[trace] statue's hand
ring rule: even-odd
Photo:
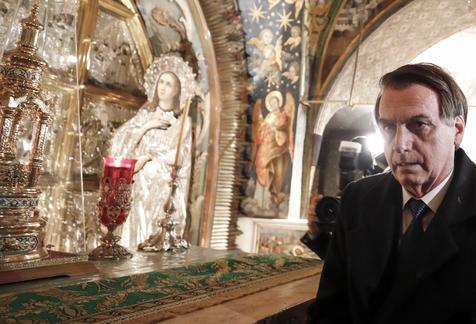
[[[149,130],[154,129],[161,129],[165,130],[171,126],[170,122],[160,119],[154,119],[149,121],[145,124],[145,125],[141,127],[138,133],[135,137],[134,141],[136,146],[139,145],[139,144],[142,139],[142,138]]]
[[[134,168],[134,173],[136,173],[140,171],[145,165],[148,162],[152,160],[152,155],[151,157],[148,153],[147,155],[142,156],[138,158]]]
[[[148,121],[145,125],[141,127],[141,132],[144,134],[148,131],[152,129],[156,129],[156,128],[165,130],[171,126],[170,122],[160,119],[155,119]]]

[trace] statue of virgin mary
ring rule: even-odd
[[[136,159],[134,182],[132,189],[132,206],[127,221],[122,225],[121,238],[121,244],[129,248],[134,249],[150,235],[159,231],[159,222],[164,216],[164,206],[170,192],[170,185],[172,168],[175,162],[177,145],[179,140],[181,114],[185,103],[189,99],[195,94],[196,86],[195,78],[191,67],[181,57],[165,55],[155,59],[146,72],[144,86],[146,90],[148,100],[138,111],[136,115],[117,129],[112,139],[111,156]],[[180,151],[180,163],[177,176],[175,193],[172,199],[175,209],[176,233],[183,234],[186,220],[186,203],[188,198],[191,170],[192,131],[190,118],[186,116],[186,120],[184,125],[183,140]]]

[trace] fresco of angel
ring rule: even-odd
[[[256,47],[252,53],[252,62],[251,73],[256,81],[262,79],[272,71],[276,70],[281,71],[282,69],[282,35],[278,38],[275,46],[273,43],[274,36],[272,31],[266,27],[259,33],[259,37],[253,37],[248,40],[248,44]]]
[[[264,117],[262,113],[262,99],[256,101],[253,111],[252,142],[252,161],[256,170],[256,178],[257,182],[254,197],[259,204],[261,208],[269,208],[270,203],[279,204],[285,199],[286,195],[283,191],[285,183],[288,166],[293,157],[294,146],[294,139],[293,128],[295,108],[295,101],[291,92],[287,92],[285,102],[283,102],[283,97],[280,91],[273,91],[268,93],[265,99],[265,105],[267,113]]]
[[[301,43],[300,27],[298,26],[293,26],[290,31],[290,36],[286,41],[284,44],[285,46],[289,46],[291,50],[292,50],[298,47]]]
[[[298,62],[296,61],[290,62],[288,70],[282,73],[282,75],[288,79],[291,83],[292,85],[296,84],[299,80],[300,74],[300,66]]]

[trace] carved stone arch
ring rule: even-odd
[[[360,46],[358,63],[352,101],[355,105],[373,105],[378,93],[378,81],[381,75],[411,61],[422,52],[440,41],[456,33],[474,25],[474,14],[469,11],[466,3],[462,2],[427,0],[414,0],[393,14],[380,24],[369,31],[368,35]],[[336,75],[325,99],[329,101],[340,99],[348,100],[350,84],[354,68],[355,56],[354,51]],[[323,107],[324,112],[316,123],[314,132],[319,134],[328,120],[338,108],[336,105],[328,104]]]
[[[388,18],[394,14],[400,9],[413,0],[391,0],[389,1],[380,1],[381,8],[377,7],[362,17],[358,17],[353,19],[361,19],[361,28],[356,22],[352,29],[343,31],[338,29],[342,29],[338,23],[334,24],[325,48],[324,54],[318,64],[319,68],[316,72],[320,79],[313,86],[312,92],[314,97],[323,98],[329,89],[338,74],[354,52],[359,44],[359,39],[364,40],[384,22]],[[358,13],[360,4],[356,3],[353,9]],[[343,14],[344,7],[340,7],[338,14]]]

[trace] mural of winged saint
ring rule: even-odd
[[[281,92],[277,91],[271,91],[265,98],[265,105],[267,113],[264,117],[262,113],[262,99],[256,101],[253,111],[252,146],[251,151],[252,162],[256,171],[256,184],[254,198],[259,209],[268,209],[273,205],[277,206],[286,199],[286,194],[284,189],[288,167],[293,157],[294,146],[294,136],[293,129],[295,106],[295,101],[291,92],[287,92],[285,102],[283,102],[283,97]]]

